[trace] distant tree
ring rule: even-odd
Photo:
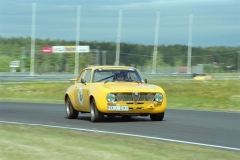
[[[9,72],[10,70],[9,66],[11,59],[12,58],[6,55],[0,55],[0,63],[1,67],[0,68],[0,72]]]
[[[156,65],[159,66],[166,66],[166,62],[165,64],[163,60],[163,55],[158,52],[157,55]],[[151,59],[146,59],[145,64],[143,65],[148,66],[152,66],[153,62],[153,61],[152,57]]]
[[[177,61],[176,59],[175,66],[185,66],[185,64],[184,64],[182,59],[178,59]]]

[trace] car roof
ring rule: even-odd
[[[129,66],[90,66],[85,69],[91,69],[95,70],[96,69],[111,70],[120,70],[118,69],[123,70],[136,69],[136,68]]]

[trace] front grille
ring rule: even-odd
[[[133,101],[132,93],[123,93],[123,95],[124,97],[122,101]],[[140,95],[139,101],[147,101],[147,97],[148,93],[139,93]]]

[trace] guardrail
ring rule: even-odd
[[[17,72],[13,73],[9,72],[3,73],[4,72],[0,73],[0,82],[21,82],[38,81],[67,81],[72,78],[75,78],[76,76],[72,74],[46,74],[40,75],[42,74],[36,74],[33,76],[30,75],[30,73],[25,73]]]

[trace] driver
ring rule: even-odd
[[[117,81],[123,81],[124,80],[123,75],[124,74],[120,73],[118,74],[117,75]]]

